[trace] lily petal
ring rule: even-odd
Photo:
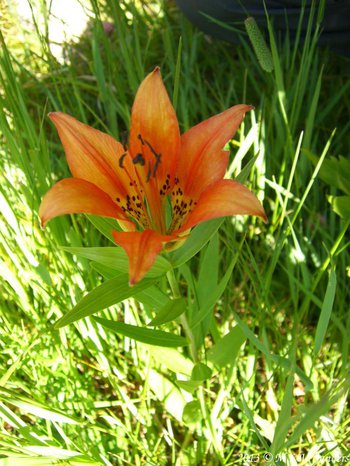
[[[82,123],[69,115],[59,112],[49,113],[49,116],[57,128],[61,141],[64,147],[68,164],[71,172],[74,177],[87,180],[99,187],[110,195],[114,199],[118,197],[123,196],[128,192],[128,187],[130,182],[130,178],[126,171],[119,166],[121,157],[124,165],[131,157],[123,157],[125,151],[122,145],[109,135]],[[133,170],[131,160],[129,161]]]
[[[179,230],[175,231],[174,234],[178,234],[202,222],[212,219],[225,216],[242,215],[248,214],[261,217],[266,222],[267,218],[264,210],[260,202],[254,194],[247,188],[238,182],[231,180],[221,180],[206,189],[201,195],[196,206],[187,218]]]
[[[132,109],[131,116],[130,139],[130,152],[134,160],[142,160],[142,165],[136,162],[135,167],[146,197],[154,227],[160,231],[165,232],[165,225],[163,220],[164,212],[165,197],[171,190],[175,181],[175,174],[179,156],[180,146],[180,133],[177,118],[160,75],[159,67],[156,67],[143,81],[138,89]]]
[[[222,150],[225,145],[234,135],[241,123],[246,112],[254,108],[243,104],[234,106],[227,110],[204,121],[193,127],[183,134],[181,138],[181,155],[178,166],[178,174],[179,182],[184,192],[185,196],[195,200],[199,197],[200,193],[213,183],[223,178],[227,168],[228,160],[228,152]]]
[[[148,144],[150,144],[155,152],[160,155],[160,162],[156,168],[156,176],[162,180],[166,178],[167,174],[174,175],[178,160],[180,144],[180,135],[178,123],[175,111],[171,103],[160,75],[160,70],[157,66],[142,82],[136,94],[131,114],[130,141],[130,152],[134,155],[141,152],[143,148],[147,169],[148,161],[153,168],[155,160],[155,155],[150,149]],[[139,134],[146,143],[142,145]]]
[[[76,178],[68,178],[60,181],[53,186],[45,195],[39,209],[39,216],[43,227],[51,219],[60,215],[76,213],[84,213],[109,217],[124,220],[128,220],[123,211],[113,202],[110,196],[93,184],[85,180]]]
[[[113,236],[116,243],[124,249],[129,259],[129,281],[130,287],[141,280],[153,264],[157,256],[161,251],[163,247],[163,244],[174,239],[172,236],[162,235],[157,233],[152,230],[145,230],[141,232],[121,232],[113,231]]]

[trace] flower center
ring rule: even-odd
[[[162,154],[157,152],[150,142],[144,138],[140,133],[137,138],[140,142],[140,151],[135,154],[130,154],[127,150],[119,157],[119,166],[126,171],[130,181],[126,197],[116,199],[123,211],[139,224],[141,228],[146,229],[150,228],[162,234],[171,234],[180,227],[198,202],[186,196],[177,177],[172,181],[170,172],[165,174],[159,169],[162,162]],[[166,196],[171,194],[171,219],[170,224],[167,229],[166,222]]]
[[[175,184],[171,194],[172,212],[172,221],[167,233],[171,234],[176,229],[180,228],[187,216],[191,213],[197,202],[192,199],[184,194],[183,190],[180,185],[178,178],[175,178]]]
[[[167,174],[163,183],[158,175],[162,157],[162,154],[157,152],[149,141],[139,134],[138,139],[140,143],[140,148],[139,152],[131,154],[125,147],[125,151],[119,158],[119,168],[125,170],[130,181],[129,185],[126,189],[127,193],[126,197],[116,199],[118,203],[124,211],[144,229],[150,228],[164,234],[166,229],[165,222],[165,212],[163,198],[170,190],[170,174]]]

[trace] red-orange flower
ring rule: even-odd
[[[63,179],[53,186],[45,196],[40,207],[39,214],[43,225],[53,217],[64,214],[83,213],[112,217],[118,220],[124,231],[113,231],[115,242],[125,250],[129,258],[130,284],[134,284],[143,278],[157,256],[168,243],[183,241],[184,237],[197,224],[217,217],[244,214],[256,215],[266,220],[264,209],[253,193],[236,181],[223,179],[228,163],[228,153],[222,149],[238,128],[245,114],[251,107],[247,105],[237,105],[196,125],[180,136],[178,122],[157,67],[141,83],[132,108],[129,147],[127,148],[108,135],[90,127],[63,113],[53,113],[49,115],[59,133],[73,178]],[[171,219],[169,212],[171,205]]]

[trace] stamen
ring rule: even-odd
[[[145,160],[142,154],[140,153],[138,153],[132,160],[133,164],[141,164],[139,165],[144,166],[145,164]]]
[[[151,165],[149,161],[148,164],[148,171],[146,179],[147,184],[150,180],[151,174]]]
[[[157,160],[161,157],[161,154],[157,154],[157,153],[150,143],[141,136],[141,134],[138,134],[138,138],[140,141],[142,145],[147,145]]]
[[[125,157],[126,157],[127,153],[126,151],[124,154],[123,153],[121,157],[120,155],[119,162],[119,166],[120,168],[124,168],[123,162]]]
[[[159,153],[158,155],[151,145],[147,140],[144,140],[144,144],[146,144],[149,148],[155,157],[157,158],[161,155]]]
[[[156,158],[156,161],[153,168],[153,177],[157,176],[156,175],[156,172],[160,163],[161,163],[161,154],[155,154]]]
[[[156,173],[160,163],[161,163],[161,157],[162,157],[161,153],[158,154],[149,142],[143,138],[141,134],[139,133],[137,137],[141,143],[142,147],[146,145],[148,147],[155,158],[156,159],[152,169],[150,161],[149,163],[148,161],[148,170],[146,178],[146,182],[150,181],[151,176],[155,178],[156,177]],[[133,163],[136,164],[138,163],[142,166],[146,165],[145,164],[145,159],[144,155],[143,148],[141,149],[142,153],[143,154],[139,153],[133,158]]]
[[[121,134],[121,144],[123,145],[124,151],[127,151],[128,132],[127,131],[123,131]]]

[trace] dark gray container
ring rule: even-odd
[[[177,5],[190,20],[203,31],[211,35],[233,43],[238,43],[241,35],[233,29],[243,29],[243,22],[248,16],[252,16],[262,29],[266,29],[266,18],[263,1],[255,0],[176,0]],[[319,41],[320,45],[328,46],[333,50],[341,54],[350,56],[350,0],[327,0],[322,25],[322,33]],[[302,0],[265,0],[266,8],[276,30],[284,34],[289,33],[291,40],[294,39],[299,24]],[[302,40],[306,30],[311,4],[311,0],[305,2],[305,13],[301,31]],[[210,17],[226,25],[231,29],[226,28],[209,18]]]

